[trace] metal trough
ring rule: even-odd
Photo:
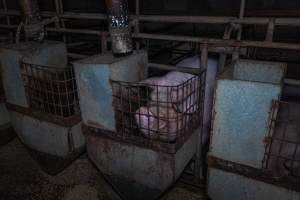
[[[12,125],[19,137],[39,163],[44,171],[50,174],[55,174],[59,172],[78,156],[84,150],[85,144],[85,139],[81,130],[81,122],[79,110],[75,106],[78,104],[77,98],[76,85],[74,74],[67,65],[67,56],[65,44],[57,42],[46,41],[41,43],[35,42],[28,42],[17,44],[8,45],[0,49],[0,58],[3,69],[3,82],[7,103],[7,107],[9,111]],[[66,111],[71,109],[78,111],[70,113]],[[68,86],[74,84],[72,88]]]
[[[84,132],[87,138],[87,150],[90,158],[119,193],[123,199],[156,199],[176,181],[188,163],[196,153],[197,139],[201,131],[196,127],[200,124],[196,116],[200,116],[199,113],[190,115],[192,120],[188,121],[185,127],[181,129],[180,136],[173,137],[180,133],[169,134],[147,127],[142,131],[137,122],[133,118],[137,118],[145,116],[150,117],[146,114],[142,115],[137,110],[142,103],[141,99],[137,94],[143,86],[139,81],[145,79],[147,72],[147,53],[143,51],[137,51],[126,57],[116,58],[111,54],[99,55],[74,63],[77,84],[78,88],[82,118],[84,125]],[[193,91],[199,95],[201,90],[198,86]],[[190,106],[199,109],[199,105]],[[167,120],[165,116],[158,120]],[[195,99],[199,100],[197,95],[195,93]]]

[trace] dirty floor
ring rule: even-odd
[[[33,159],[29,155],[25,148],[18,139],[16,139],[4,146],[0,147],[0,200],[118,200],[120,199],[116,193],[112,190],[111,186],[107,184],[98,171],[90,162],[85,154],[80,157],[61,173],[55,176],[50,176],[41,171],[39,167]],[[194,200],[205,199],[200,191],[194,191],[187,189],[180,184],[177,184],[160,199],[162,200]]]

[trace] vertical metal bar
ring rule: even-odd
[[[224,67],[225,69],[226,59],[226,53],[221,53],[220,56],[218,66],[219,71],[223,71]],[[223,39],[229,39],[231,38],[231,34],[234,28],[232,24],[228,24],[230,25],[226,26],[225,31],[223,37]]]
[[[136,17],[134,25],[134,27],[135,25],[134,30],[137,35],[139,32],[139,23],[140,7],[139,0],[135,0],[135,11]],[[136,41],[136,50],[139,50],[140,49],[140,45],[139,41]]]
[[[6,13],[8,9],[7,8],[7,4],[6,0],[2,0],[3,8]],[[9,15],[6,15],[7,23],[7,25],[10,25],[10,19]]]
[[[70,95],[72,91],[71,90],[70,86],[67,84],[72,80],[68,78],[67,74],[69,69],[67,68],[63,70],[63,81],[59,81],[59,83],[64,85],[65,89],[65,92],[62,92],[62,96],[66,95],[65,96],[66,99],[65,99],[67,103],[66,104],[67,108],[66,110],[68,111],[67,116],[68,117],[72,115],[71,107],[73,106],[74,100],[72,103],[69,98],[69,93]],[[58,71],[57,73],[59,73]],[[64,106],[63,104],[62,106]]]
[[[102,54],[106,52],[107,52],[107,35],[105,34],[101,34],[101,52]]]
[[[270,21],[268,25],[266,36],[266,39],[264,40],[271,42],[273,41],[273,38],[275,26],[275,19],[270,19]]]
[[[246,4],[246,0],[241,0],[240,9],[239,15],[239,19],[243,19],[244,17],[245,10]],[[237,60],[239,57],[239,48],[236,48],[234,54],[233,52],[232,58],[233,60]],[[237,36],[237,40],[241,40],[242,36],[242,24],[238,25],[240,26],[238,32]]]
[[[63,12],[63,5],[62,0],[55,0],[55,9],[56,13],[59,18],[59,20],[61,23],[61,25],[58,21],[56,24],[56,28],[65,28],[65,26],[64,19],[61,19],[60,15],[63,14],[64,10]],[[66,37],[67,36],[63,35],[63,40],[66,44]]]
[[[203,134],[203,119],[201,119],[201,131],[202,132],[198,133],[197,147],[196,155],[195,170],[195,181],[199,183],[202,177],[202,159],[203,151],[202,153]],[[200,70],[205,70],[207,69],[208,55],[208,46],[207,44],[203,44],[202,46],[201,44],[201,57]],[[203,99],[201,101],[201,112],[203,116],[204,105],[204,102]],[[204,98],[205,98],[205,92],[203,95],[203,91],[204,90],[200,91],[202,93],[201,98]],[[206,77],[205,76],[207,75],[204,75],[204,81]],[[205,74],[207,73],[205,72],[204,72]],[[202,85],[201,88],[203,87]]]
[[[239,17],[240,19],[244,18],[245,9],[246,5],[246,0],[241,0],[240,8]]]
[[[54,0],[55,10],[56,13],[59,19],[59,20],[55,22],[55,24],[56,28],[60,28],[60,23],[59,25],[60,20],[59,11],[59,4],[58,0]]]

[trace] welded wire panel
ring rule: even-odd
[[[137,140],[147,141],[149,143],[157,141],[174,144],[177,143],[181,143],[192,133],[194,129],[200,126],[200,121],[202,114],[202,108],[204,89],[205,84],[200,76],[190,76],[192,77],[178,85],[164,85],[144,83],[133,83],[113,81],[114,101],[114,107],[116,112],[117,124],[117,134],[125,139],[128,138],[133,137]]]
[[[50,114],[61,117],[69,117],[75,115],[79,113],[79,107],[77,90],[74,72],[72,65],[64,68],[44,66],[25,63],[21,63],[21,72],[25,89],[26,95],[30,109],[44,113]]]
[[[270,129],[269,134],[267,138],[267,143],[265,155],[263,162],[263,167],[272,171],[275,177],[292,177],[300,179],[300,103],[289,102],[275,101],[274,100],[272,108],[270,124]]]

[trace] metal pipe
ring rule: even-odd
[[[23,20],[25,32],[25,35],[27,39],[31,39],[34,40],[39,41],[43,40],[45,34],[44,32],[44,28],[42,24],[40,24],[41,20],[42,20],[38,4],[37,0],[20,0],[21,10],[23,16]]]
[[[140,15],[140,11],[139,10],[140,6],[139,1],[141,0],[135,0],[135,15],[138,16]],[[139,26],[140,28],[139,24],[139,20],[137,20],[139,19],[135,20],[134,32],[137,33],[139,33]],[[140,46],[139,41],[136,41],[136,49],[139,50],[140,48]]]
[[[227,54],[226,53],[222,53],[220,56],[218,66],[219,71],[223,71],[223,70],[225,67]],[[223,39],[226,39],[227,40],[231,38],[231,34],[234,29],[234,28],[233,24],[228,24],[230,25],[226,26],[223,37]]]
[[[295,44],[275,42],[261,41],[244,41],[228,40],[212,38],[195,37],[185,36],[163,35],[156,34],[138,33],[140,34],[135,34],[131,35],[135,38],[146,39],[164,40],[175,41],[189,42],[198,43],[209,43],[207,44],[226,48],[223,50],[229,51],[227,50],[233,51],[230,49],[226,49],[228,47],[253,47],[264,48],[277,49],[296,50],[300,50],[300,44]],[[50,28],[46,28],[47,31],[58,32],[68,33],[85,34],[97,35],[108,34],[108,32],[104,31],[91,30],[85,29],[67,29],[69,28],[62,29]],[[15,29],[19,26],[14,25],[10,25],[0,24],[0,28]],[[216,49],[219,53],[222,49]],[[210,50],[214,51],[214,48],[210,48]]]
[[[109,31],[111,36],[112,42],[112,52],[116,55],[124,55],[128,54],[132,52],[132,42],[130,26],[129,21],[128,7],[128,3],[127,0],[106,0],[106,5],[108,9],[109,13],[108,12],[109,26]]]
[[[274,19],[270,19],[270,21],[268,25],[266,37],[266,41],[270,41],[269,42],[273,41],[273,37],[275,28]]]
[[[133,38],[150,39],[164,40],[177,41],[187,42],[202,43],[206,43],[211,45],[222,46],[243,47],[251,47],[268,48],[296,50],[300,50],[300,44],[280,43],[276,42],[260,41],[246,41],[228,40],[212,38],[195,37],[187,36],[164,35],[156,34],[138,33],[140,34],[133,34]]]
[[[203,177],[202,178],[203,166],[203,158],[203,150],[204,134],[206,134],[205,129],[204,119],[205,111],[206,87],[204,90],[202,88],[199,92],[202,98],[204,98],[204,100],[201,106],[201,112],[203,117],[201,123],[201,131],[202,132],[198,133],[197,146],[197,148],[195,156],[196,157],[195,162],[195,181],[199,183]],[[206,82],[207,65],[208,61],[208,46],[205,42],[205,44],[201,45],[201,51],[200,66],[200,70],[206,70],[206,71],[202,77],[200,78],[202,79],[201,84],[205,85],[204,83]]]
[[[188,73],[194,74],[198,75],[202,73],[203,72],[198,70],[200,69],[196,68],[192,68],[184,66],[180,66],[170,65],[155,63],[148,63],[148,67],[166,70],[178,71]]]
[[[135,21],[135,20],[151,22],[179,23],[200,23],[219,24],[223,24],[234,23],[239,24],[262,25],[266,25],[270,22],[270,18],[264,17],[245,17],[242,19],[235,17],[230,17],[222,16],[218,17],[204,16],[179,16],[157,15],[140,15],[138,16],[134,15],[130,15],[130,19]],[[50,17],[57,16],[61,18],[68,19],[82,19],[101,20],[105,20],[107,19],[106,15],[102,14],[94,13],[83,13],[65,12],[62,14],[58,14],[58,15],[54,12],[45,11],[41,13],[43,17]],[[274,23],[279,26],[300,26],[300,17],[294,18],[275,18]],[[18,16],[19,12],[15,10],[0,10],[0,15],[5,15]]]
[[[244,16],[246,5],[246,0],[241,0],[240,9],[239,15],[239,19],[241,20],[245,17]],[[242,24],[238,25],[240,26],[238,30],[237,36],[237,40],[240,41],[242,37],[242,33],[243,29]],[[234,52],[232,56],[232,60],[236,60],[239,59],[239,53],[238,46],[235,52]]]

